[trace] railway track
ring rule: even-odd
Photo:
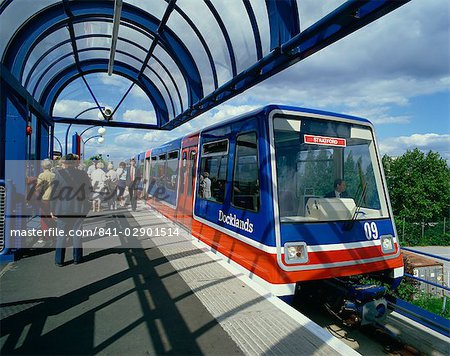
[[[362,355],[400,355],[404,356],[417,355],[450,355],[450,339],[423,327],[423,326],[394,312],[388,316],[385,325],[381,326],[366,326],[357,328],[344,325],[342,322],[327,312],[325,307],[310,303],[306,303],[302,305],[294,305],[298,310],[313,321],[328,331],[334,336],[344,342]]]

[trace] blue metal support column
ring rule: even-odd
[[[48,114],[44,109],[30,94],[22,85],[11,73],[1,62],[0,65],[0,78],[1,82],[20,98],[21,98],[30,105],[31,109],[38,115],[40,119],[44,120],[47,124],[51,125],[52,122]]]
[[[6,151],[5,147],[6,143],[6,102],[7,98],[6,93],[6,84],[0,79],[0,94],[1,92],[0,99],[0,179],[5,179],[5,169]]]

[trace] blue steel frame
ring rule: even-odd
[[[388,0],[369,0],[365,1],[357,0],[350,0],[322,19],[307,29],[299,33],[278,47],[274,48],[270,53],[246,70],[242,72],[207,96],[173,120],[167,124],[167,128],[172,129],[186,122],[237,95],[288,67],[308,57],[318,51],[361,28],[410,1],[411,0],[400,0],[396,1]],[[277,31],[271,24],[271,40]],[[277,32],[281,36],[284,32],[280,30]]]
[[[29,83],[33,76],[33,73],[46,56],[63,45],[72,42],[68,39],[55,45],[46,51],[34,64],[28,73],[23,87],[27,88]],[[162,61],[153,54],[153,59],[164,69],[165,73],[170,79],[176,91],[180,106],[183,107],[183,101],[178,86],[171,73]],[[39,83],[43,78],[48,70],[62,60],[74,54],[71,51],[55,60],[41,75],[36,82],[33,91],[35,94]],[[84,35],[76,37],[75,40],[78,40],[99,37],[109,38],[109,35],[101,34]],[[147,50],[138,44],[119,36],[117,40],[125,42],[138,48],[144,52]],[[117,52],[128,56],[143,64],[143,62],[139,58],[123,51],[117,50]],[[81,52],[100,49],[109,51],[109,48],[99,47],[92,47],[79,50]],[[153,68],[147,65],[146,67],[154,73],[156,74]],[[163,84],[167,91],[167,86],[163,81]],[[171,97],[170,93],[167,94]]]
[[[263,58],[257,21],[249,1],[243,0],[244,5],[253,30],[258,61],[249,68],[237,74],[234,52],[228,32],[218,12],[209,0],[205,0],[205,4],[215,19],[222,33],[230,57],[233,79],[217,88],[217,73],[211,53],[204,39],[193,22],[173,0],[165,0],[168,4],[163,21],[134,6],[124,3],[122,11],[122,23],[139,29],[153,36],[153,48],[156,42],[162,46],[177,64],[186,82],[189,101],[186,108],[174,119],[169,121],[166,105],[162,105],[158,96],[156,85],[146,80],[140,81],[152,102],[159,102],[155,108],[160,128],[172,129],[242,92],[267,78],[353,32],[411,0],[350,0],[309,28],[301,32],[297,14],[298,10],[295,0],[267,0],[266,5],[269,18],[271,52]],[[113,3],[109,1],[66,1],[51,5],[31,18],[13,37],[7,47],[3,62],[16,78],[20,77],[29,54],[36,44],[46,36],[56,30],[68,25],[72,43],[75,42],[73,31],[70,31],[71,24],[81,21],[111,21],[113,14]],[[182,42],[165,24],[172,11],[176,11],[186,20],[202,43],[212,69],[216,90],[204,98],[201,78],[195,61]],[[46,90],[41,102],[48,113],[52,109],[57,91]],[[72,71],[64,71],[65,77],[58,73],[61,88],[69,84],[77,74]],[[105,72],[103,66],[98,66],[91,72]],[[10,2],[6,1],[0,8],[0,14]],[[141,78],[139,74],[137,79],[129,78],[133,83]],[[53,104],[48,108],[48,101]]]
[[[26,58],[37,43],[50,33],[67,25],[69,21],[87,21],[100,18],[111,19],[113,15],[113,2],[106,1],[92,1],[88,2],[70,2],[66,5],[74,16],[68,19],[62,3],[57,3],[31,18],[18,32],[9,43],[2,62],[10,69],[14,76],[19,78],[26,62]],[[199,100],[203,95],[200,75],[196,64],[184,45],[176,35],[167,27],[159,36],[159,40],[177,64],[185,78],[188,88],[189,103],[193,103]],[[123,3],[121,20],[131,24],[154,36],[157,32],[160,22],[155,17],[136,7]],[[71,78],[67,76],[67,83]],[[149,95],[149,90],[144,91]]]
[[[159,127],[166,122],[168,117],[166,104],[158,89],[145,75],[138,78],[138,69],[119,61],[115,61],[114,72],[138,84],[151,100],[155,110]],[[53,107],[59,94],[65,87],[69,83],[81,76],[75,64],[64,69],[47,84],[41,95],[41,102],[46,110],[50,111]],[[108,65],[108,60],[104,59],[88,60],[80,62],[80,66],[84,74],[99,72],[105,72]]]

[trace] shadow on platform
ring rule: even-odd
[[[146,248],[116,248],[86,251],[83,264],[74,266],[70,261],[62,269],[53,265],[54,252],[42,249],[25,253],[22,259],[13,263],[1,278],[1,313],[0,346],[1,354],[89,354],[102,353],[125,354],[212,354],[217,353],[238,354],[242,353],[230,337],[210,314],[156,246]],[[126,220],[129,227],[139,225],[128,212],[115,213],[114,218],[119,216],[122,226]],[[99,219],[94,222],[99,225],[103,220]]]

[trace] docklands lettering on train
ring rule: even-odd
[[[225,215],[222,210],[219,210],[219,221],[221,221],[228,225],[235,227],[248,232],[251,233],[253,232],[253,225],[248,218],[244,221],[239,219],[235,214],[230,213],[229,215]]]

